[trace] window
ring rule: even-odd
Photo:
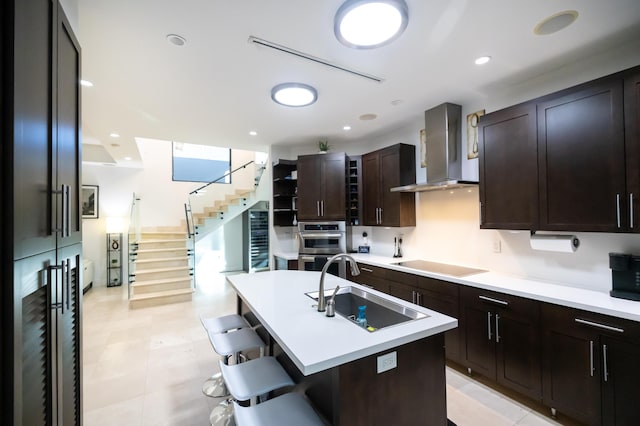
[[[200,182],[208,183],[213,181],[219,179],[218,183],[230,183],[230,176],[222,177],[231,171],[231,150],[227,148],[199,145],[177,142],[172,142],[173,181]]]

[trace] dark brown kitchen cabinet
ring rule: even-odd
[[[544,404],[550,407],[560,420],[564,415],[589,425],[635,425],[638,421],[637,397],[640,393],[640,367],[637,362],[640,355],[640,327],[639,323],[545,303],[542,307],[543,338]]]
[[[343,152],[300,156],[297,161],[298,179],[298,196],[297,200],[298,220],[346,220],[346,196],[345,187],[346,165],[346,156]]]
[[[480,227],[484,229],[522,229],[533,230],[537,229],[538,205],[537,146],[536,111],[535,104],[527,103],[504,109],[481,117],[479,127],[479,161]]]
[[[416,178],[415,163],[415,145],[397,144],[370,153],[364,154],[362,158],[363,202],[363,224],[369,226],[389,226],[393,227],[416,226],[415,193],[390,192],[391,188],[415,183]]]
[[[389,293],[389,285],[386,276],[386,269],[361,263],[358,263],[360,274],[356,276],[351,275],[350,268],[347,268],[347,278],[349,280],[385,293]]]
[[[640,198],[640,70],[636,70],[625,75],[625,82],[624,93],[625,103],[624,107],[625,111],[625,149],[626,171],[626,188],[627,192],[624,197],[628,202],[627,209],[629,213],[629,219],[627,225],[629,230],[633,232],[640,232],[640,204],[638,201]]]
[[[273,220],[274,226],[293,226],[297,221],[296,215],[297,213],[297,179],[295,179],[293,174],[296,170],[296,160],[279,159],[272,165],[273,183],[272,191],[273,197]]]
[[[0,168],[3,184],[0,194],[3,206],[0,242],[4,261],[13,259],[13,264],[5,263],[0,271],[0,334],[2,350],[0,390],[2,397],[0,401],[4,424],[80,425],[82,421],[81,372],[81,220],[80,198],[81,184],[80,99],[80,47],[58,2],[49,0],[3,1],[1,19],[2,88]]]
[[[540,315],[538,302],[509,295],[463,286],[460,290],[460,325],[462,336],[462,364],[469,369],[521,394],[540,402],[542,394],[541,348],[539,320]]]
[[[540,199],[540,228],[548,230],[617,232],[627,228],[629,219],[625,186],[625,154],[623,96],[623,81],[619,78],[602,80],[557,94],[550,99],[537,103],[538,119],[538,148]]]

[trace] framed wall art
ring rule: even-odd
[[[82,188],[81,198],[82,218],[85,219],[97,219],[99,216],[99,187],[95,185],[83,185]]]

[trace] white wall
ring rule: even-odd
[[[608,252],[624,252],[640,254],[640,236],[599,233],[576,233],[582,243],[576,254],[533,251],[529,246],[529,232],[514,232],[479,229],[479,203],[478,189],[417,193],[417,226],[408,228],[353,227],[353,245],[357,247],[362,241],[362,232],[367,232],[372,254],[393,256],[393,238],[402,234],[404,258],[418,258],[471,266],[516,276],[549,281],[571,286],[607,291],[611,288],[611,275],[608,263]],[[462,116],[484,108],[487,113],[640,64],[640,40],[608,51],[602,55],[571,64],[523,82],[513,83],[496,83],[463,105]],[[419,152],[419,130],[425,126],[421,117],[408,125],[380,136],[342,145],[336,143],[331,149],[357,155],[397,143],[416,144],[417,183],[426,181],[426,170],[420,167]],[[463,179],[478,180],[478,159],[468,160],[463,157]],[[284,230],[275,230],[280,237],[278,247],[294,247],[294,238]],[[310,147],[306,146],[288,151],[289,158],[310,152]],[[501,253],[493,253],[494,243],[499,242]],[[466,133],[462,131],[462,145],[466,148]],[[428,104],[425,109],[437,106]]]

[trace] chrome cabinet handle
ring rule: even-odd
[[[499,323],[500,317],[497,313],[495,316],[495,324],[496,332],[495,334],[497,343],[500,342],[499,327]]]
[[[492,340],[491,325],[492,312],[487,312],[487,324],[488,336],[488,340],[490,341]]]
[[[378,223],[382,224],[383,222],[383,208],[380,208],[380,222]]]
[[[499,304],[504,306],[508,306],[510,304],[506,301],[505,301],[481,295],[478,295],[479,299],[493,303]]]
[[[633,199],[633,193],[630,193],[629,196],[630,214],[630,228],[634,228],[634,218]]]
[[[373,270],[369,269],[370,268],[360,267],[360,271],[369,272],[369,273],[373,273]]]
[[[593,377],[594,375],[595,368],[594,367],[594,342],[592,341],[590,341],[590,376]]]
[[[483,222],[482,209],[482,202],[479,202],[479,218],[480,224],[481,226]]]
[[[318,218],[320,215],[320,206],[319,201],[316,201],[317,213]]]
[[[616,207],[617,223],[617,227],[619,228],[621,227],[620,210],[620,194],[616,194]]]
[[[416,291],[412,291],[412,303],[414,303],[415,305],[416,301]]]
[[[423,295],[421,293],[417,292],[416,291],[417,299],[417,304],[421,306],[422,306],[422,299]]]
[[[586,325],[610,331],[612,331],[620,333],[624,333],[624,329],[616,327],[606,325],[589,321],[580,319],[581,318],[575,318],[575,322]]]
[[[607,349],[607,345],[603,345],[603,376],[604,382],[607,382],[609,373],[608,372]]]

